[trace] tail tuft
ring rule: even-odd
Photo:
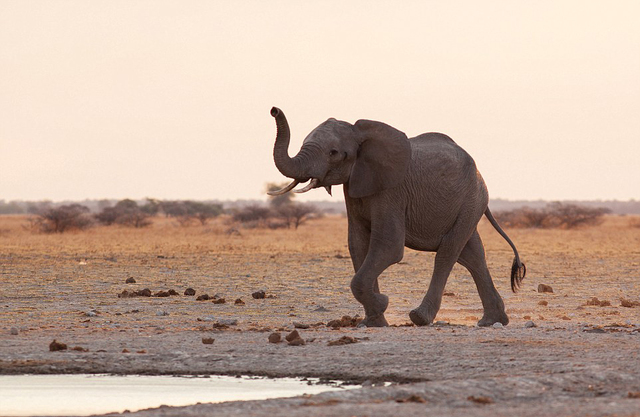
[[[523,263],[516,257],[513,262],[511,272],[511,288],[514,293],[517,292],[521,284],[525,277],[526,273],[526,267],[524,263]]]

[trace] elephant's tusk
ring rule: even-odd
[[[319,180],[315,178],[311,180],[310,183],[303,188],[298,190],[293,190],[294,193],[304,193],[318,186]]]
[[[279,190],[272,191],[268,191],[267,194],[271,196],[276,196],[284,194],[290,191],[299,184],[299,180],[295,180],[290,183],[290,184],[283,188]]]

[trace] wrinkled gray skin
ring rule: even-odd
[[[348,218],[348,244],[355,272],[351,285],[352,294],[364,306],[365,316],[362,326],[388,326],[384,313],[388,305],[388,297],[379,291],[378,277],[386,268],[402,259],[405,246],[416,250],[436,252],[435,263],[429,288],[421,304],[410,312],[410,319],[418,326],[432,323],[440,307],[446,281],[455,263],[459,263],[468,269],[474,279],[485,312],[478,326],[488,326],[498,322],[506,325],[508,321],[503,302],[493,283],[486,264],[483,245],[476,226],[484,213],[513,249],[515,256],[511,279],[514,292],[524,277],[525,270],[515,247],[494,219],[488,208],[488,192],[472,158],[449,137],[439,133],[428,133],[409,139],[401,132],[381,122],[361,120],[352,125],[332,118],[321,124],[307,136],[298,154],[292,158],[288,155],[290,134],[288,124],[282,111],[274,107],[271,111],[278,129],[274,151],[274,161],[282,174],[295,180],[279,193],[287,192],[299,183],[312,180],[303,191],[323,186],[330,192],[330,185],[343,184]]]

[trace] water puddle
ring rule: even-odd
[[[299,379],[287,378],[271,379],[261,378],[214,376],[206,377],[143,376],[83,375],[0,375],[0,416],[38,416],[65,415],[82,416],[114,412],[133,411],[162,405],[181,406],[203,403],[246,400],[257,400],[286,397],[346,389],[335,385],[317,385]]]

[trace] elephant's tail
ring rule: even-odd
[[[511,270],[511,288],[513,292],[517,292],[519,288],[521,283],[525,277],[526,273],[526,268],[525,264],[521,262],[518,252],[514,244],[508,236],[503,230],[493,216],[491,212],[487,206],[484,214],[493,226],[498,232],[507,242],[513,250],[515,255]]]

